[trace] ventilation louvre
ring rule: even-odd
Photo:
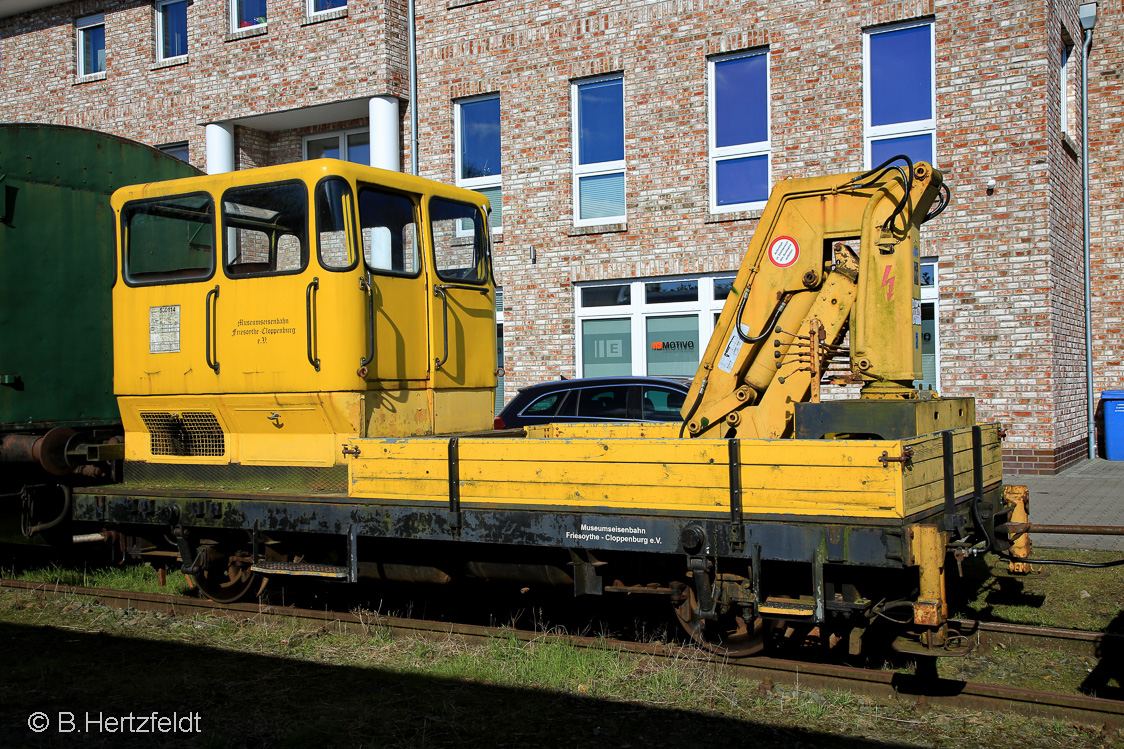
[[[150,434],[151,442],[151,455],[189,457],[222,457],[225,453],[225,439],[223,431],[215,415],[209,412],[193,411],[176,412],[141,412],[140,416]]]

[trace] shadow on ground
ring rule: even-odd
[[[0,747],[104,746],[303,747],[355,746],[426,747],[454,746],[664,747],[742,745],[843,749],[892,745],[674,710],[539,691],[508,688],[361,667],[326,665],[270,655],[229,652],[220,649],[42,627],[0,624]],[[201,733],[133,734],[98,732],[96,721],[86,733],[86,719],[131,714],[198,715]],[[51,723],[43,733],[32,733],[27,723],[34,712],[44,712]],[[59,712],[73,714],[75,731],[59,733]]]

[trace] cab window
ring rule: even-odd
[[[483,283],[487,281],[487,225],[479,208],[475,205],[433,197],[429,202],[429,213],[437,275],[443,280],[460,282]]]
[[[348,242],[348,227],[353,224],[353,200],[351,188],[345,180],[334,178],[321,181],[316,190],[316,227],[319,257],[322,267],[331,270],[348,270],[355,266],[355,254]]]
[[[121,210],[124,277],[129,284],[148,284],[200,280],[211,277],[214,267],[214,205],[209,195],[190,195],[129,202]]]
[[[367,186],[361,186],[359,190],[359,214],[364,260],[372,272],[415,276],[420,270],[415,203],[409,196]]]
[[[272,184],[230,189],[222,197],[222,221],[226,248],[225,268],[228,275],[233,277],[275,275],[299,272],[306,267],[308,259],[308,201],[306,188],[301,182]]]

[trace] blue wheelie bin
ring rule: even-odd
[[[1107,390],[1102,392],[1106,459],[1118,461],[1124,460],[1124,390]]]

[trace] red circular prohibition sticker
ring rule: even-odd
[[[799,245],[793,237],[785,236],[778,236],[770,244],[768,250],[768,255],[771,262],[778,268],[788,268],[795,264],[798,259],[800,251]]]

